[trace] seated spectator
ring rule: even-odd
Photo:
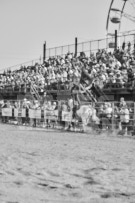
[[[115,85],[115,88],[128,87],[134,88],[135,84],[135,59],[134,52],[132,49],[131,43],[124,43],[122,49],[118,48],[113,53],[106,51],[108,50],[103,49],[98,50],[96,54],[92,53],[88,58],[84,52],[80,52],[80,56],[74,56],[73,53],[68,53],[64,56],[51,57],[42,64],[41,65],[37,63],[34,65],[26,67],[27,66],[21,66],[19,70],[12,71],[10,70],[4,71],[4,73],[0,75],[0,89],[12,91],[20,91],[25,92],[30,91],[30,86],[33,85],[37,91],[43,94],[46,89],[50,90],[52,89],[56,89],[61,86],[64,91],[65,87],[65,83],[68,81],[69,82],[77,83],[81,82],[87,86],[89,86],[92,81],[96,79],[97,85],[101,88],[105,88],[106,84],[110,84]]]

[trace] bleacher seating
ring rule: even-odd
[[[75,57],[73,53],[68,53],[64,56],[51,57],[42,64],[37,63],[33,66],[21,66],[19,70],[12,71],[10,70],[4,71],[4,73],[0,75],[0,92],[4,91],[23,92],[30,92],[32,87],[35,91],[38,98],[38,94],[44,94],[44,92],[58,89],[67,90],[71,89],[71,82],[76,84],[81,81],[85,88],[92,83],[96,86],[100,87],[100,89],[109,88],[125,88],[129,87],[131,88],[135,88],[135,52],[129,45],[128,48],[119,49],[119,48],[112,53],[104,49],[102,50],[98,50],[96,54],[92,54],[88,57],[83,53]],[[86,78],[85,75],[82,81],[82,71],[85,71]]]

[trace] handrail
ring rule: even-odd
[[[36,86],[35,88],[32,82],[31,84],[31,93],[33,94],[34,93],[37,99],[40,100],[41,99],[39,94],[36,88]]]
[[[89,98],[90,99],[95,102],[98,101],[96,99],[90,91],[91,90],[87,90],[81,83],[80,86],[83,90],[83,93],[86,93]],[[81,90],[80,93],[82,93]]]

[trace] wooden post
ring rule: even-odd
[[[46,40],[43,46],[43,64],[46,58]]]
[[[135,55],[135,33],[134,35],[134,57]]]
[[[117,48],[117,30],[115,30],[115,51]]]
[[[135,101],[134,104],[134,110],[133,114],[134,112],[133,119],[133,134],[131,135],[135,135]]]
[[[75,39],[75,58],[77,55],[77,47],[78,43],[77,40],[77,36]]]
[[[114,101],[112,104],[112,124],[111,122],[112,128],[112,133],[114,130],[114,118],[115,120],[114,115]]]

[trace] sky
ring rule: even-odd
[[[101,38],[105,38],[106,34],[106,24],[107,16],[111,0],[0,0],[0,70],[2,70],[17,64],[21,64],[28,61],[32,64],[32,60],[38,59],[43,57],[43,45],[46,40],[47,48],[60,46],[63,45],[74,44],[75,37],[78,37],[78,42],[94,40]],[[135,29],[135,25],[131,22],[123,20],[121,29],[126,30],[131,30]],[[122,0],[115,0],[115,7],[120,8]],[[131,5],[126,7],[126,12],[131,13]],[[114,26],[109,24],[109,29],[115,30]]]

